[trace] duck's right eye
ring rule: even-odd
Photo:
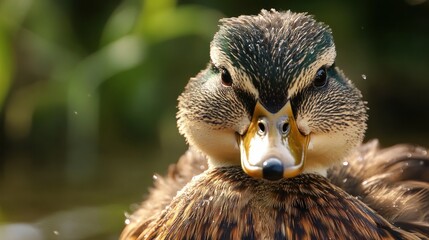
[[[317,72],[313,81],[313,86],[316,88],[321,88],[327,85],[328,79],[326,67],[321,67]]]
[[[222,85],[227,86],[231,86],[233,81],[232,82],[232,78],[229,72],[223,67],[221,68],[220,69],[221,75]]]

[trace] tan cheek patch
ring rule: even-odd
[[[297,121],[296,120],[297,124],[299,130],[302,134],[307,135],[311,133],[311,131],[308,120],[308,116],[304,115],[302,116],[298,116]]]

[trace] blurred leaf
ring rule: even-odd
[[[146,40],[153,42],[157,42],[192,34],[210,38],[217,29],[217,22],[222,15],[217,11],[200,6],[194,6],[187,5],[174,8],[158,9],[149,13],[149,10],[144,9],[140,17],[136,30],[140,34],[145,37]]]
[[[33,0],[2,0],[0,3],[0,28],[4,27],[4,28],[8,29],[12,32],[22,25],[21,24],[25,17],[33,2]]]
[[[77,39],[75,39],[73,33],[68,14],[65,12],[60,3],[54,0],[36,0],[33,4],[24,23],[24,27],[35,34],[54,45],[68,48],[72,47],[76,47]]]
[[[10,85],[12,70],[12,64],[10,48],[10,44],[6,35],[3,29],[0,28],[0,109],[2,108],[3,102],[6,95],[8,91]]]
[[[98,87],[100,83],[123,71],[127,70],[136,66],[143,60],[145,44],[138,36],[127,35],[106,46],[80,62],[74,70],[72,76],[72,81],[79,81],[88,82],[94,89]]]
[[[10,34],[15,33],[16,29],[20,26],[33,0],[4,0],[0,2],[0,109],[2,108],[3,102],[6,95],[9,89],[11,82],[12,75],[13,69],[13,64],[11,52],[11,43]]]
[[[151,15],[149,14],[160,12],[158,11],[170,10],[172,9],[176,6],[177,2],[176,0],[142,0],[143,4],[143,15]]]
[[[139,14],[140,9],[136,5],[136,0],[129,0],[123,2],[114,12],[106,24],[106,26],[102,35],[102,43],[105,44],[113,41],[130,33],[133,29]]]
[[[68,83],[68,142],[69,146],[68,161],[66,166],[67,178],[72,182],[77,183],[84,182],[93,177],[97,167],[97,151],[99,120],[99,100],[98,87],[104,81],[121,72],[137,66],[142,60],[144,55],[143,42],[137,37],[128,35],[108,45],[81,61],[71,73],[65,76],[70,76]]]

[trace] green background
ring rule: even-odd
[[[116,239],[123,226],[125,215],[146,194],[154,173],[165,173],[167,165],[176,161],[186,148],[185,142],[176,129],[175,117],[177,98],[189,78],[196,75],[208,62],[210,41],[217,28],[218,18],[258,13],[261,8],[307,12],[331,26],[336,43],[338,56],[337,63],[362,91],[370,109],[369,127],[366,139],[379,138],[383,146],[406,142],[429,147],[429,4],[426,0],[304,1],[288,1],[144,0],[60,0],[1,0],[0,5],[0,239],[4,239],[7,231],[14,236],[28,234],[34,239]]]

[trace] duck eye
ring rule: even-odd
[[[222,67],[220,70],[221,70],[221,76],[222,84],[225,86],[231,86],[232,84],[232,79],[230,74],[226,69]]]
[[[328,80],[326,68],[325,67],[321,67],[317,72],[315,77],[313,81],[313,86],[317,88],[320,88],[325,86]]]

